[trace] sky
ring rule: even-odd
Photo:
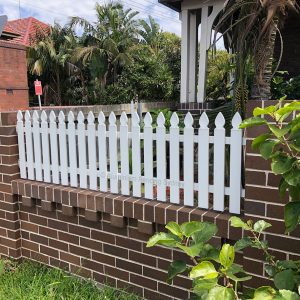
[[[9,20],[21,18],[32,16],[43,22],[51,24],[57,22],[63,25],[68,22],[69,16],[78,16],[83,17],[91,21],[95,21],[95,14],[94,9],[96,1],[102,4],[109,1],[101,0],[44,0],[0,0],[0,15],[7,15]],[[122,0],[123,5],[141,13],[137,16],[140,18],[147,19],[150,14],[160,25],[163,30],[173,32],[180,36],[181,32],[181,23],[179,20],[179,14],[160,4],[159,5],[157,0]],[[20,3],[20,11],[19,8],[19,1]]]

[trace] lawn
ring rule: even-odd
[[[47,267],[33,262],[26,261],[19,264],[6,260],[0,260],[0,268],[1,272],[0,277],[0,300],[55,300],[72,300],[124,300],[141,300],[138,296],[126,293],[124,290],[119,290],[106,286],[99,288],[92,281],[82,280],[74,276],[68,274],[61,270]]]

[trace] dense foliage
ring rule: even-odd
[[[44,103],[47,105],[114,104],[130,102],[134,97],[142,101],[179,101],[180,87],[181,51],[181,38],[172,33],[163,32],[158,23],[150,16],[148,20],[138,20],[138,13],[130,9],[126,10],[120,3],[112,2],[106,5],[96,4],[95,8],[96,16],[96,22],[91,22],[79,17],[73,17],[65,28],[56,23],[48,32],[39,32],[36,44],[28,50],[28,63],[31,92],[33,97],[32,82],[37,76],[43,81],[44,89]],[[226,51],[218,51],[213,55],[209,55],[207,81],[207,99],[230,98],[230,89],[229,74],[232,68],[231,57]]]

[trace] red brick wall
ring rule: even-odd
[[[0,42],[0,111],[14,110],[21,109],[26,109],[28,106],[28,91],[27,72],[26,51],[26,47],[18,45],[11,44],[6,42]]]
[[[185,277],[177,278],[172,287],[165,283],[169,263],[174,259],[187,259],[179,251],[158,247],[149,249],[145,246],[149,236],[157,230],[161,231],[166,223],[170,221],[183,222],[193,220],[216,222],[220,230],[213,241],[217,246],[227,240],[235,241],[244,235],[240,229],[229,227],[228,220],[230,215],[209,211],[184,207],[140,199],[64,187],[59,185],[42,184],[37,182],[20,180],[19,176],[16,131],[15,133],[16,113],[0,113],[0,254],[17,258],[24,257],[39,261],[52,266],[59,266],[74,273],[93,278],[102,283],[108,283],[118,287],[129,286],[131,290],[147,299],[187,299],[191,282]],[[265,219],[274,225],[265,234],[274,253],[279,259],[300,259],[300,228],[289,236],[284,234],[283,207],[287,200],[279,198],[277,188],[278,179],[270,171],[269,164],[250,148],[252,138],[260,133],[260,129],[247,130],[246,169],[246,194],[244,202],[244,219]],[[271,284],[265,273],[261,253],[250,248],[237,255],[238,262],[244,265],[245,270],[253,275],[253,280],[246,285],[253,286]],[[251,101],[248,105],[249,115],[255,106],[270,105],[271,101]]]
[[[284,206],[288,200],[288,196],[283,199],[279,198],[278,185],[280,180],[280,176],[276,176],[271,172],[270,165],[270,161],[265,160],[255,151],[251,150],[251,143],[254,138],[263,132],[263,128],[253,128],[246,131],[247,140],[246,157],[246,186],[245,188],[246,192],[244,206],[246,220],[250,219],[255,220],[263,219],[272,224],[271,228],[267,229],[267,233],[263,236],[268,240],[270,248],[275,256],[280,260],[291,259],[300,259],[300,227],[288,236],[284,234],[285,229],[284,222]],[[265,281],[266,275],[263,263],[261,259],[262,257],[260,252],[254,249],[244,250],[244,264],[250,273],[254,274],[255,278],[252,283],[260,282],[261,285]],[[248,106],[248,117],[252,116],[252,112],[255,107],[265,107],[270,105],[274,105],[275,101],[249,101]]]

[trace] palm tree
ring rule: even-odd
[[[163,39],[162,36],[162,31],[159,25],[152,16],[149,16],[149,23],[144,20],[139,20],[140,26],[141,26],[141,30],[139,30],[139,33],[142,38],[143,42],[151,47],[155,54],[157,54],[162,46]]]
[[[83,18],[73,17],[70,22],[70,27],[73,28],[78,25],[82,27],[84,32],[82,38],[83,42],[83,46],[78,47],[75,51],[74,56],[77,61],[81,59],[84,65],[93,62],[93,73],[97,75],[99,81],[102,88],[106,88],[105,87],[109,78],[113,83],[116,82],[119,69],[132,62],[132,58],[130,53],[130,49],[137,38],[137,22],[134,18],[138,13],[134,12],[130,9],[124,10],[122,4],[112,2],[106,5],[101,5],[97,3],[95,7],[96,13],[97,21],[92,23]]]
[[[251,98],[256,99],[269,99],[271,95],[270,88],[271,80],[274,74],[273,67],[274,60],[273,58],[276,35],[280,36],[280,28],[283,26],[289,10],[298,8],[296,0],[228,0],[225,4],[223,12],[216,26],[216,31],[223,32],[225,37],[228,35],[231,37],[227,40],[227,44],[233,51],[235,55],[236,70],[235,71],[235,92],[236,110],[244,111],[244,103],[248,100],[247,69],[249,63],[253,65],[254,71],[253,85],[251,91]]]
[[[69,29],[60,27],[60,25],[56,24],[50,28],[49,32],[40,32],[37,37],[37,41],[34,47],[28,47],[27,56],[28,67],[30,73],[37,76],[43,75],[46,82],[45,89],[48,93],[46,94],[52,98],[51,100],[56,102],[56,104],[61,105],[62,103],[62,83],[65,72],[65,68],[69,65],[68,61],[71,55],[68,52],[68,40],[65,38],[73,34]],[[47,95],[45,97],[45,102],[47,102]]]

